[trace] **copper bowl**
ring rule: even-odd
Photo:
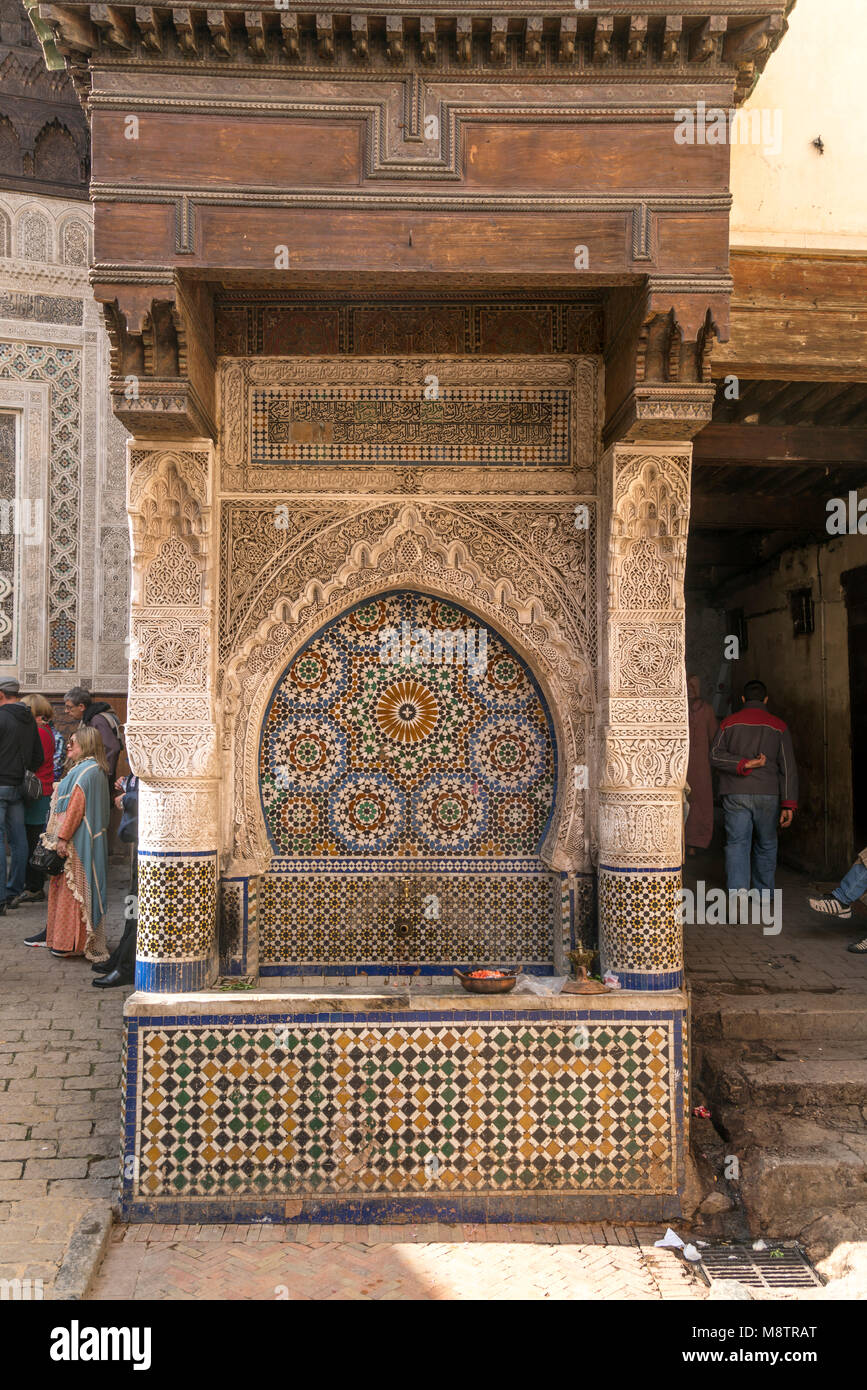
[[[521,966],[510,968],[505,972],[501,978],[484,978],[474,979],[470,978],[470,972],[477,969],[494,968],[485,966],[471,966],[465,971],[455,968],[454,973],[466,991],[481,994],[506,994],[516,987],[517,977],[521,970]]]

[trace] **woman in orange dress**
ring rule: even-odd
[[[84,956],[94,964],[108,959],[104,928],[107,893],[107,833],[110,811],[106,761],[102,741],[97,730],[82,725],[69,740],[69,757],[71,766],[55,790],[48,823],[43,840],[65,858],[63,871],[51,879],[48,900],[46,944],[55,957]]]

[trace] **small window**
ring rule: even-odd
[[[793,624],[793,635],[796,637],[813,634],[814,630],[814,604],[811,588],[802,588],[790,592],[789,596],[790,608]]]
[[[734,636],[738,639],[738,654],[743,655],[748,649],[748,626],[743,608],[726,611],[726,634]]]

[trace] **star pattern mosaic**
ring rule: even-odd
[[[137,933],[137,958],[169,961],[197,959],[208,956],[212,945],[213,924],[216,919],[217,903],[216,856],[204,856],[151,854],[139,851],[138,892],[139,915]]]
[[[552,809],[555,785],[555,757],[550,724],[540,696],[525,667],[490,630],[485,633],[484,662],[454,659],[482,653],[473,619],[457,607],[407,591],[365,603],[332,624],[295,658],[276,690],[265,719],[260,770],[265,818],[278,856],[393,855],[412,857],[457,852],[482,858],[536,855]]]
[[[555,875],[544,872],[513,874],[499,878],[483,874],[413,875],[406,899],[403,878],[378,874],[268,874],[263,877],[259,915],[259,948],[261,965],[348,965],[468,963],[483,964],[545,964],[552,959],[552,933],[558,885]],[[399,922],[405,935],[392,929]]]
[[[354,1016],[335,1022],[308,1017],[280,1019],[265,1027],[240,1022],[235,1026],[140,1026],[139,1194],[144,1197],[449,1193],[578,1192],[584,1190],[647,1193],[673,1191],[677,1061],[672,1020],[587,1022],[563,1013],[505,1022],[454,1014],[409,1015],[374,1024]]]
[[[681,885],[681,871],[641,872],[619,872],[611,869],[599,868],[599,899],[600,945],[606,960],[612,963],[612,969],[645,973],[677,971],[681,966],[681,928],[677,923],[678,896]]]

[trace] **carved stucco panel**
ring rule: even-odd
[[[662,863],[672,868],[680,864],[682,841],[682,803],[679,793],[649,795],[634,790],[624,793],[601,790],[598,807],[600,840],[604,847],[604,863],[611,867],[637,867],[652,866]]]
[[[218,814],[218,790],[216,785],[200,783],[191,787],[150,782],[141,785],[139,809],[139,844],[142,849],[159,850],[199,850],[217,847],[219,827]]]
[[[220,772],[218,742],[216,726],[210,726],[133,723],[129,721],[126,726],[126,742],[130,764],[135,774],[144,780],[185,778],[218,779]]]

